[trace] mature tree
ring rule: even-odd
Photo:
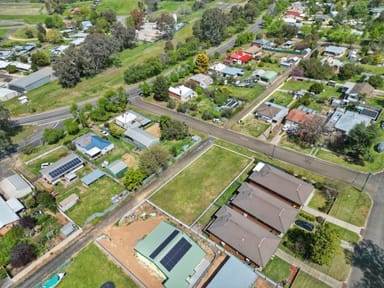
[[[64,130],[63,129],[47,128],[45,128],[43,134],[43,138],[44,142],[49,143],[47,144],[52,144],[56,143],[65,136]]]
[[[377,126],[373,125],[367,127],[362,123],[355,126],[349,133],[345,148],[346,152],[357,158],[361,156],[366,160],[370,160],[370,148],[378,136],[378,130]]]
[[[112,26],[111,31],[111,33],[114,40],[117,41],[115,46],[116,46],[119,51],[121,51],[128,48],[133,48],[135,44],[134,45],[136,33],[134,27],[130,25],[126,25],[128,26],[126,27],[119,22],[117,22]]]
[[[96,74],[102,69],[107,67],[109,63],[109,58],[115,50],[117,48],[113,45],[114,43],[112,37],[103,33],[93,33],[88,35],[84,43],[82,49],[82,53],[86,54],[90,68],[90,74]]]
[[[299,130],[301,138],[305,143],[313,145],[314,144],[319,140],[323,131],[323,122],[318,118],[307,118],[301,126],[300,124],[300,130]]]
[[[341,81],[347,80],[353,77],[357,72],[357,68],[355,64],[349,63],[347,63],[340,67],[338,77]]]
[[[56,202],[55,197],[53,197],[50,193],[44,192],[39,192],[37,195],[37,202],[43,207],[53,212],[56,212],[57,210]]]
[[[63,36],[59,31],[55,29],[50,29],[52,30],[48,30],[46,36],[46,41],[53,44],[58,44],[62,43],[64,39],[63,40]]]
[[[140,88],[142,92],[144,97],[147,97],[151,95],[152,91],[152,86],[146,82],[144,82],[140,84],[139,87]]]
[[[60,83],[63,88],[67,88],[75,86],[80,80],[82,69],[81,56],[78,49],[74,46],[70,46],[70,47],[66,49],[65,53],[58,57],[54,59],[53,67],[55,74],[58,78]]]
[[[37,23],[36,25],[37,33],[37,37],[40,42],[45,42],[46,38],[46,30],[42,23]]]
[[[157,76],[153,84],[153,87],[154,99],[158,101],[166,101],[168,98],[168,92],[169,86],[166,80],[163,76]]]
[[[143,170],[137,169],[130,169],[126,172],[123,182],[127,190],[132,191],[136,190],[142,183],[147,176],[145,172]]]
[[[111,25],[116,22],[116,13],[115,11],[111,9],[106,9],[108,10],[105,10],[100,13],[100,17],[104,18],[107,22]]]
[[[165,38],[168,39],[172,39],[173,35],[175,32],[175,19],[171,13],[164,12],[154,16],[154,22],[156,22],[159,29],[161,31],[165,33]]]
[[[309,88],[309,92],[312,92],[316,94],[320,94],[324,89],[324,85],[320,83],[316,82],[317,83],[313,83]]]
[[[310,247],[310,256],[311,260],[320,265],[325,265],[329,264],[331,260],[334,256],[339,248],[340,237],[335,229],[331,228],[327,223],[317,228],[313,236],[312,244],[311,242]]]
[[[170,51],[173,51],[174,50],[174,46],[171,40],[169,40],[165,42],[164,48],[164,52],[167,53]]]
[[[319,59],[315,58],[309,58],[311,59],[306,59],[301,61],[300,63],[300,67],[302,67],[304,71],[304,76],[309,78],[318,79],[330,79],[333,75],[331,67],[327,65],[322,65],[322,64]]]
[[[140,29],[140,28],[144,23],[144,17],[145,15],[143,11],[136,9],[135,9],[131,11],[130,14],[133,20],[133,23],[136,29]]]
[[[375,88],[378,89],[382,87],[384,82],[382,77],[379,75],[373,75],[369,77],[368,82],[370,84]]]
[[[39,50],[37,51],[31,55],[32,66],[33,65],[42,66],[46,66],[50,64],[50,58],[48,54],[43,51]]]
[[[251,43],[254,39],[255,38],[255,34],[252,32],[245,32],[247,33],[242,33],[238,35],[235,42],[235,46],[240,46]]]
[[[71,119],[68,119],[64,121],[64,126],[68,134],[72,135],[76,135],[79,131],[80,130],[78,124],[75,120]]]
[[[201,35],[194,35],[200,38],[201,41],[209,41],[212,45],[216,45],[220,44],[220,42],[224,40],[226,33],[227,26],[226,21],[226,17],[222,10],[218,8],[211,8],[213,9],[208,9],[203,13],[201,21],[200,29]]]
[[[159,169],[167,167],[167,165],[171,157],[171,156],[168,150],[164,147],[159,144],[153,146],[151,146],[140,155],[139,168],[144,171],[147,175],[150,175],[159,171]]]
[[[195,63],[194,72],[197,73],[206,73],[208,72],[209,64],[209,57],[204,53],[199,53],[196,58]]]
[[[152,13],[153,12],[158,10],[158,4],[159,0],[145,0],[146,8],[145,12],[148,14]]]
[[[26,228],[31,229],[35,227],[36,223],[36,219],[30,216],[23,216],[19,221],[19,225],[23,227],[24,228]]]
[[[35,257],[35,251],[34,247],[29,244],[25,243],[20,243],[13,247],[10,252],[10,257],[9,261],[12,266],[16,268],[21,267],[31,262]]]
[[[174,120],[167,116],[161,116],[160,119],[160,123],[161,139],[166,140],[180,140],[184,138],[188,135],[188,126],[184,123],[181,122],[177,120]]]
[[[364,17],[369,14],[368,8],[367,4],[369,3],[366,1],[355,1],[357,2],[353,2],[350,12],[351,16],[356,19],[359,18]]]
[[[114,123],[110,123],[109,130],[109,131],[111,135],[112,136],[116,138],[119,138],[123,135],[124,131],[125,130],[123,130]]]
[[[7,233],[1,237],[0,238],[0,266],[4,266],[8,264],[10,256],[10,252],[12,248],[13,247],[22,239],[24,234],[23,229],[21,226],[13,226]]]

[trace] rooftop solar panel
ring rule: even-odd
[[[376,111],[371,110],[367,109],[363,109],[360,113],[363,115],[369,116],[370,117],[374,119],[376,119],[379,113]]]
[[[157,248],[150,254],[150,258],[152,259],[156,258],[161,251],[179,234],[179,232],[178,230],[174,230]]]
[[[78,158],[76,158],[63,165],[50,172],[49,171],[49,175],[53,178],[54,178],[64,173],[68,170],[72,168],[81,163],[81,160]]]
[[[170,272],[174,267],[188,251],[192,246],[185,238],[181,238],[173,248],[164,256],[160,262],[166,269]]]

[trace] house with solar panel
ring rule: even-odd
[[[163,221],[149,234],[144,238],[138,241],[134,249],[138,257],[146,266],[151,268],[155,273],[164,279],[163,286],[167,288],[176,288],[193,287],[204,273],[211,263],[205,259],[206,252],[183,231],[168,223]]]
[[[87,133],[75,139],[74,142],[75,145],[77,150],[91,158],[96,158],[100,156],[104,155],[114,149],[114,144],[109,141],[98,136],[93,133]]]
[[[41,169],[40,172],[45,180],[50,183],[54,184],[58,183],[61,179],[69,174],[73,174],[77,171],[84,167],[84,162],[79,156],[74,153],[72,153],[54,163],[50,166],[46,168]]]

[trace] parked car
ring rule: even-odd
[[[313,232],[314,226],[314,225],[308,222],[301,220],[297,220],[296,219],[295,224],[298,226],[306,230],[311,232],[312,230]]]
[[[108,131],[104,130],[102,130],[101,133],[105,136],[109,136],[110,135]]]

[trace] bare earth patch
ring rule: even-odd
[[[134,248],[138,240],[142,239],[146,235],[150,233],[161,221],[165,220],[165,217],[161,216],[157,216],[146,220],[138,220],[131,223],[129,225],[125,224],[119,227],[111,226],[105,230],[105,234],[109,235],[109,239],[103,239],[98,242],[115,257],[130,271],[148,287],[161,288],[161,280],[157,275],[153,274],[139,261],[134,252]]]
[[[159,125],[160,124],[156,123],[155,124],[151,126],[144,130],[147,132],[151,134],[156,137],[160,138],[161,134]]]
[[[127,153],[122,156],[123,160],[128,166],[130,168],[134,167],[136,163],[136,161],[135,157]]]

